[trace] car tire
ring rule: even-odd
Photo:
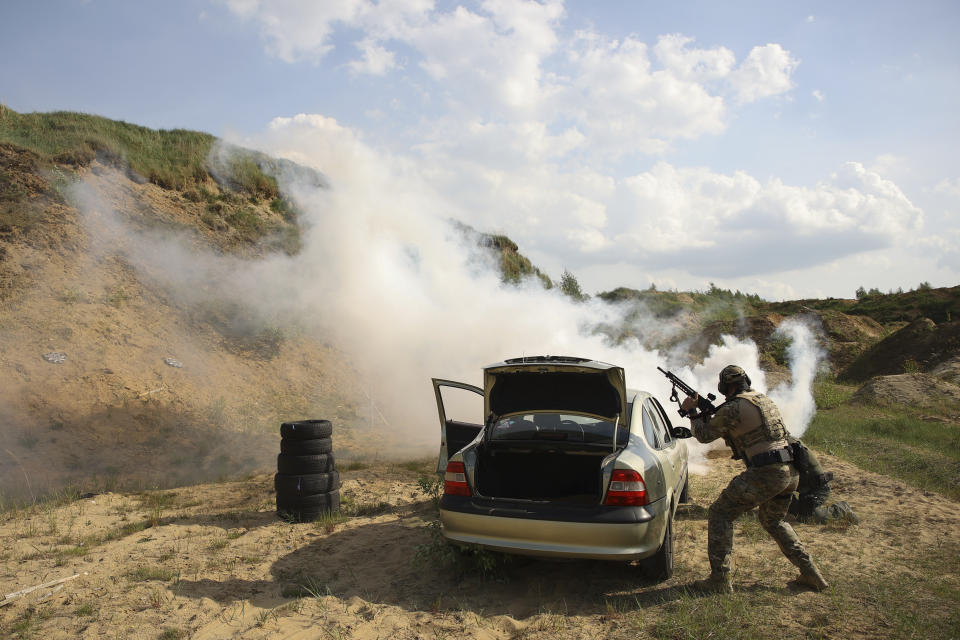
[[[641,561],[640,567],[643,574],[647,577],[651,579],[660,581],[669,579],[673,575],[674,563],[673,511],[671,509],[668,516],[663,542],[655,555]]]
[[[278,453],[277,468],[278,472],[283,475],[306,475],[328,473],[335,470],[334,454],[298,455]]]
[[[290,440],[285,438],[281,440],[281,452],[294,455],[312,455],[330,453],[332,450],[332,438],[322,438],[302,440]]]
[[[288,440],[307,440],[323,438],[329,438],[332,434],[332,425],[329,420],[324,420],[307,420],[287,422],[281,423],[281,436]]]
[[[278,493],[276,497],[276,502],[278,511],[289,511],[338,510],[340,505],[340,499],[339,490],[328,492],[302,496],[291,496]]]
[[[689,494],[689,473],[686,478],[682,489],[679,496],[679,503],[690,503]]]
[[[333,491],[340,488],[340,480],[338,472],[334,470],[327,473],[296,475],[290,475],[276,474],[274,486],[277,495],[294,496],[303,496]]]

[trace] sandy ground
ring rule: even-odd
[[[386,463],[343,473],[342,494],[355,515],[340,522],[290,524],[278,519],[273,508],[272,477],[262,474],[244,481],[186,487],[161,493],[96,495],[56,507],[6,514],[0,522],[2,592],[8,593],[59,578],[81,574],[55,591],[43,588],[0,609],[0,634],[4,637],[71,638],[475,638],[480,639],[638,637],[685,594],[683,587],[706,573],[706,508],[737,468],[734,462],[714,457],[709,475],[692,477],[692,503],[680,506],[676,528],[677,568],[674,578],[660,584],[643,581],[635,566],[616,563],[515,558],[491,577],[458,572],[417,550],[430,542],[435,508],[416,483],[428,463],[415,470]],[[951,589],[960,589],[955,536],[960,529],[960,505],[937,495],[917,490],[824,455],[824,460],[837,474],[835,498],[848,500],[863,521],[855,526],[796,525],[797,531],[830,580],[839,585],[883,579],[905,580],[918,572],[917,558],[945,563],[941,570]],[[827,637],[893,637],[869,607],[834,616],[835,598],[790,586],[795,572],[756,523],[748,518],[736,524],[736,581],[739,593],[782,595],[785,637],[809,637],[808,628],[829,621]]]

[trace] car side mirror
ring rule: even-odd
[[[685,427],[673,427],[671,430],[671,435],[676,439],[684,439],[693,437],[692,433],[690,429]]]

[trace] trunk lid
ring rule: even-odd
[[[621,427],[627,426],[627,395],[623,368],[605,363],[580,358],[549,356],[539,356],[507,360],[484,368],[485,416],[498,418],[512,414],[552,412],[575,413],[593,416],[612,421],[619,415]]]

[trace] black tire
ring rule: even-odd
[[[335,470],[334,454],[301,455],[297,455],[278,453],[277,468],[279,473],[285,475],[304,475],[328,473]]]
[[[660,581],[669,579],[673,574],[674,564],[673,513],[671,509],[668,517],[664,539],[656,554],[640,562],[640,567],[643,574],[648,578]]]
[[[297,496],[309,495],[337,490],[340,486],[340,480],[338,472],[334,470],[328,473],[300,475],[288,475],[276,474],[274,486],[278,495]]]
[[[689,473],[685,479],[683,487],[679,496],[679,503],[690,503],[689,494]]]
[[[288,496],[278,493],[276,497],[276,502],[278,511],[294,511],[330,510],[334,511],[338,510],[340,505],[340,499],[339,490],[330,492],[303,496]]]
[[[300,421],[285,422],[281,424],[281,434],[283,438],[290,440],[306,440],[322,438],[329,438],[332,434],[332,424],[327,420],[304,420]]]
[[[332,438],[321,438],[305,440],[289,440],[285,438],[281,440],[281,452],[296,455],[312,455],[330,453],[332,450]]]

